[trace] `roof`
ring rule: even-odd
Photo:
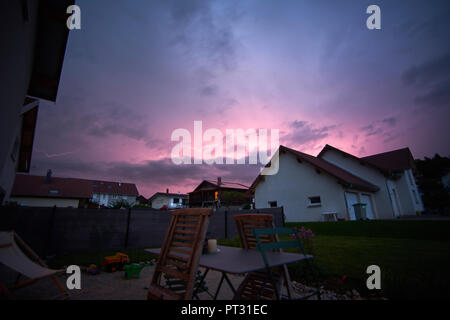
[[[394,171],[398,171],[407,169],[411,169],[415,168],[414,160],[409,148],[404,148],[382,153],[377,154],[360,158],[327,144],[320,152],[317,157],[322,158],[325,153],[329,150],[333,150],[350,157],[356,159],[362,163],[367,164],[385,173],[389,173]]]
[[[70,15],[66,11],[69,6],[74,4],[75,0],[47,0],[39,2],[38,23],[34,53],[34,57],[33,68],[28,90],[29,95],[55,102],[60,80],[69,31],[66,24],[67,19]]]
[[[229,189],[236,190],[245,190],[245,191],[249,189],[249,187],[239,183],[231,182],[221,181],[220,186],[217,181],[209,180],[204,180],[194,189],[193,193],[194,192],[200,189],[205,190]],[[201,188],[201,186],[206,185],[204,184],[208,184],[208,188]]]
[[[51,177],[51,184],[45,184],[46,176],[40,176],[21,174],[16,174],[15,182],[12,189],[11,196],[22,196],[64,198],[90,199],[96,193],[138,196],[138,192],[135,184],[127,183],[112,182],[73,178],[69,178]]]
[[[352,188],[364,191],[376,192],[380,189],[377,186],[354,175],[345,170],[334,165],[320,158],[312,156],[290,148],[280,145],[279,151],[280,155],[286,152],[295,156],[300,163],[304,161],[308,163],[317,169],[317,170],[322,171],[336,178],[339,182]],[[252,184],[251,189],[255,188],[259,181],[260,175],[259,175]]]
[[[219,185],[217,181],[208,180],[204,180],[218,187],[223,188],[243,189],[247,190],[249,187],[239,183],[229,182],[225,181],[221,181],[220,186]]]
[[[361,158],[363,160],[386,171],[396,171],[415,168],[414,159],[409,148],[400,149]]]
[[[176,197],[187,198],[188,196],[187,194],[175,193],[159,192],[157,192],[151,196],[151,197],[147,200],[151,202],[154,199],[159,196],[172,197]]]

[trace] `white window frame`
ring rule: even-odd
[[[322,201],[321,196],[317,195],[313,196],[309,196],[308,198],[309,204],[308,202],[308,207],[321,207],[322,205]],[[311,198],[316,198],[318,197],[320,201],[320,202],[317,203],[313,203],[311,202]]]

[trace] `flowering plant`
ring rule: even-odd
[[[303,227],[299,228],[295,227],[296,232],[298,236],[302,242],[304,247],[305,253],[307,253],[311,254],[313,249],[313,239],[315,235],[310,228],[306,229]],[[291,234],[292,239],[297,239],[295,235],[296,234]]]

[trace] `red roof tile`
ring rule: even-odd
[[[396,150],[373,155],[360,158],[327,144],[321,151],[316,158],[321,158],[326,151],[330,150],[334,150],[359,161],[363,163],[367,164],[380,170],[384,173],[388,173],[391,171],[395,171],[407,169],[414,168],[414,160],[409,148],[405,148]]]
[[[175,193],[159,192],[157,192],[151,196],[151,197],[147,200],[151,202],[152,201],[157,197],[160,196],[171,197],[188,198],[188,196],[187,194]]]
[[[220,186],[222,188],[242,189],[248,190],[248,186],[243,185],[243,184],[231,182],[221,181]],[[216,181],[208,180],[204,180],[212,184],[217,187],[219,187],[218,182]]]
[[[415,168],[414,160],[409,148],[400,149],[361,158],[363,160],[383,170],[388,171],[396,171]]]
[[[123,183],[103,181],[90,180],[86,179],[70,178],[51,177],[51,184],[45,184],[46,176],[39,176],[20,174],[16,174],[16,178],[12,189],[11,196],[53,197],[62,198],[92,198],[93,193],[114,194],[123,195],[138,196],[138,191],[135,184],[127,183]]]
[[[312,156],[284,146],[280,145],[279,151],[281,156],[282,153],[287,152],[295,156],[298,160],[306,162],[313,166],[318,170],[322,171],[336,178],[339,182],[344,184],[350,187],[358,190],[374,192],[378,191],[380,189],[376,186],[352,174],[347,171],[336,166],[320,158]],[[253,189],[256,187],[261,176],[260,174],[255,180],[250,188]]]
[[[303,160],[309,163],[318,169],[322,170],[338,179],[339,181],[349,185],[354,188],[363,190],[372,191],[377,191],[380,189],[378,187],[354,175],[349,172],[330,163],[320,158],[315,157],[280,145],[280,151],[282,152],[283,150],[289,152],[294,155],[301,160]]]

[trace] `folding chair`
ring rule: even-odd
[[[38,280],[50,277],[56,285],[62,294],[52,298],[68,298],[68,293],[57,279],[55,276],[59,273],[65,272],[62,270],[50,270],[34,251],[13,231],[4,231],[0,233],[0,262],[20,274],[15,284],[9,287],[4,284],[0,283],[0,290],[6,297],[10,299],[12,298],[11,291],[34,283]],[[18,282],[20,275],[24,275],[29,279],[22,282]]]
[[[209,221],[209,218],[212,213],[212,209],[197,208],[193,209],[180,209],[172,211],[172,216],[168,231],[155,267],[155,271],[148,291],[148,299],[157,300],[191,300],[195,292],[194,286],[196,281],[199,257],[202,251],[204,241]],[[170,279],[170,283],[163,283],[163,275]],[[180,285],[175,286],[176,282]]]
[[[268,283],[275,287],[276,275],[275,278],[271,267],[269,265],[266,255],[266,251],[271,250],[278,250],[290,248],[298,248],[303,255],[305,255],[304,248],[296,229],[294,228],[265,228],[261,229],[253,229],[252,234],[256,239],[257,243],[256,246],[262,255],[266,269],[265,283]],[[295,234],[295,240],[289,241],[277,241],[269,243],[261,241],[268,236],[277,236],[280,234]],[[306,299],[311,297],[317,295],[319,300],[321,299],[320,288],[318,288],[309,294],[296,299]],[[280,301],[281,295],[281,290],[275,291],[276,299]],[[308,265],[308,266],[312,271],[312,267],[309,262],[309,258],[304,260]]]
[[[293,292],[288,271],[286,266],[282,266],[278,272],[274,273],[274,287],[271,282],[265,284],[263,292],[259,291],[265,280],[267,274],[263,271],[252,272],[246,275],[246,276],[238,288],[234,299],[239,300],[244,300],[267,299],[272,300],[276,298],[276,292],[280,290],[285,284],[287,292],[289,298],[292,298]],[[269,214],[242,214],[242,215],[233,215],[237,227],[242,246],[245,249],[256,249],[257,242],[256,237],[252,234],[252,230],[264,228],[274,228],[273,216]],[[277,235],[266,235],[259,238],[262,243],[270,243],[278,241]]]

